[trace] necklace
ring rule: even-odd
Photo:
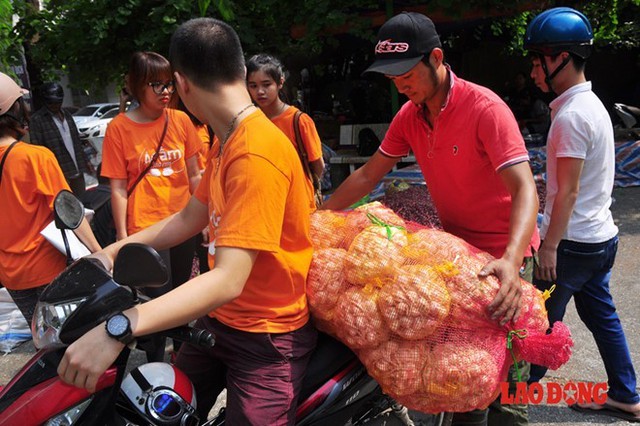
[[[224,147],[226,144],[233,130],[237,120],[241,114],[254,105],[252,103],[247,105],[243,108],[236,114],[234,116],[231,120],[224,136],[220,141],[219,150],[217,157],[215,174],[216,176],[220,165],[222,155]]]
[[[288,105],[284,102],[282,102],[282,105],[279,110],[278,113],[273,116],[273,117],[277,117],[277,116],[281,115],[287,106]]]

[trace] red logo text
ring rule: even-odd
[[[562,384],[552,382],[542,383],[533,383],[529,384],[522,382],[516,384],[515,393],[509,393],[509,383],[501,382],[501,404],[558,404],[563,402],[569,405],[577,403],[588,403],[605,404],[607,397],[607,391],[608,387],[606,383],[576,382],[569,382]]]
[[[378,42],[375,48],[375,54],[388,53],[401,53],[406,52],[409,48],[409,44],[404,42],[392,42],[391,39],[383,40]]]

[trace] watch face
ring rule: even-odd
[[[129,326],[129,322],[127,318],[123,315],[115,315],[108,320],[107,326],[107,330],[112,336],[119,337],[126,333]]]

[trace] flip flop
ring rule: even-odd
[[[631,422],[640,423],[640,413],[634,413],[627,411],[621,409],[606,403],[598,406],[603,408],[593,408],[589,406],[583,406],[578,403],[570,405],[569,404],[569,408],[579,412],[585,413],[598,414],[610,416],[622,419]]]

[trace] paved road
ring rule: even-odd
[[[640,187],[619,188],[614,191],[615,202],[612,207],[613,214],[620,231],[620,245],[611,283],[611,289],[629,344],[636,371],[640,375]],[[546,379],[559,382],[576,381],[606,382],[606,374],[596,346],[590,333],[579,319],[573,304],[570,304],[565,321],[570,327],[575,343],[573,356],[567,364],[556,371],[550,371]],[[570,410],[565,406],[555,405],[553,406],[534,406],[530,408],[530,423],[541,426],[551,426],[562,424],[579,426],[590,425],[627,425],[631,423],[604,416],[587,415]]]
[[[621,242],[611,285],[611,289],[629,342],[634,364],[640,375],[640,187],[619,188],[614,191],[615,202],[612,208],[620,233]],[[551,371],[545,380],[559,382],[578,381],[606,382],[606,377],[602,363],[591,335],[578,318],[573,305],[570,305],[565,320],[572,332],[575,343],[574,353],[570,361],[557,371]],[[609,417],[577,413],[563,405],[530,406],[530,423],[539,426],[554,426],[559,424],[579,426],[590,425],[625,425],[629,423]],[[34,348],[29,342],[22,345],[9,354],[0,357],[0,383],[5,384],[33,354]],[[142,358],[138,356],[133,361],[140,362]]]

